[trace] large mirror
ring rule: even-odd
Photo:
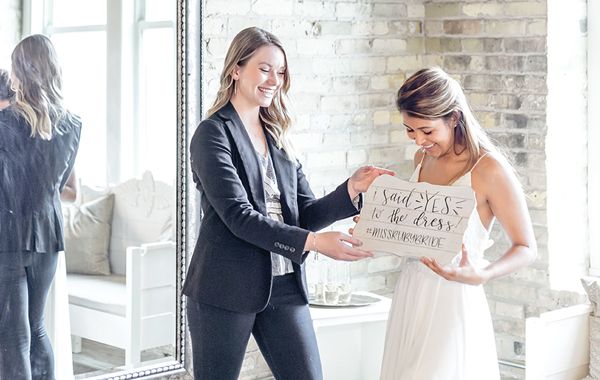
[[[183,372],[184,333],[180,287],[184,270],[186,179],[184,52],[185,38],[185,3],[181,0],[95,0],[83,2],[72,0],[8,0],[2,2],[0,67],[10,71],[10,54],[16,43],[25,36],[39,33],[48,36],[55,46],[63,75],[63,94],[67,108],[82,118],[82,137],[72,179],[78,189],[76,198],[63,202],[65,251],[60,253],[57,271],[48,298],[45,317],[47,330],[54,348],[56,379],[134,378],[161,373]]]

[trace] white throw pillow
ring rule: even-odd
[[[107,275],[111,274],[108,253],[110,241],[110,234],[114,200],[114,194],[106,194],[82,204],[69,204],[63,206],[64,233],[65,243],[66,265],[68,273],[73,273],[95,275]]]

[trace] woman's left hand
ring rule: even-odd
[[[350,178],[348,182],[348,190],[351,198],[354,199],[359,193],[366,192],[367,190],[375,179],[382,174],[395,175],[395,172],[387,169],[371,166],[363,166],[355,171]]]
[[[447,280],[459,282],[472,285],[477,285],[484,284],[487,280],[484,270],[474,267],[470,261],[464,244],[463,243],[461,260],[458,267],[448,265],[442,266],[434,259],[426,257],[422,257],[420,261],[436,273]]]

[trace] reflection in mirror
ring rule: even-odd
[[[68,109],[82,118],[81,141],[73,175],[69,180],[77,190],[75,200],[63,202],[65,251],[60,253],[54,283],[49,293],[46,310],[46,326],[54,348],[56,379],[100,377],[131,370],[173,364],[180,355],[176,351],[177,263],[176,248],[176,189],[178,182],[176,95],[177,28],[176,18],[179,2],[159,0],[96,0],[83,2],[72,0],[25,0],[22,9],[22,31],[1,29],[11,43],[10,49],[2,47],[1,54],[10,57],[10,50],[22,36],[38,33],[48,36],[54,44],[62,68],[64,101]],[[11,1],[8,9],[18,16],[19,1]],[[2,65],[11,60],[1,57]]]

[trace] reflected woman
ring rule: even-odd
[[[196,379],[233,380],[238,378],[250,335],[254,337],[276,379],[305,380],[322,379],[322,372],[316,340],[309,311],[303,263],[309,250],[318,251],[334,259],[358,260],[372,255],[349,244],[361,245],[358,240],[339,232],[315,232],[338,220],[357,214],[358,210],[354,202],[379,174],[393,174],[387,170],[371,167],[360,168],[334,191],[320,199],[315,199],[300,165],[294,157],[288,138],[291,123],[286,104],[286,95],[290,86],[290,80],[285,51],[279,39],[267,31],[253,27],[244,30],[235,36],[227,52],[216,101],[195,132],[190,147],[193,178],[201,195],[202,220],[197,243],[184,286],[184,292],[187,296],[187,314],[192,341],[194,374]]]
[[[395,289],[388,324],[381,380],[413,379],[461,379],[466,380],[499,379],[494,333],[490,313],[482,284],[501,276],[507,275],[533,262],[536,256],[536,243],[530,218],[521,186],[510,164],[492,143],[474,117],[459,83],[439,68],[427,68],[419,71],[406,80],[398,92],[397,102],[408,136],[421,148],[415,155],[415,169],[410,181],[427,182],[433,184],[471,187],[475,191],[476,205],[469,219],[463,240],[463,248],[449,265],[441,265],[431,258],[407,259]],[[483,259],[484,250],[490,246],[489,234],[495,220],[499,220],[512,244],[507,251],[492,264]]]
[[[46,36],[32,35],[22,40],[12,52],[12,86],[15,91],[14,103],[0,113],[0,379],[54,379],[54,364],[52,348],[44,327],[44,308],[47,294],[55,272],[58,254],[64,248],[60,194],[71,173],[79,143],[81,124],[78,118],[65,109],[61,93],[61,72],[53,45]]]

